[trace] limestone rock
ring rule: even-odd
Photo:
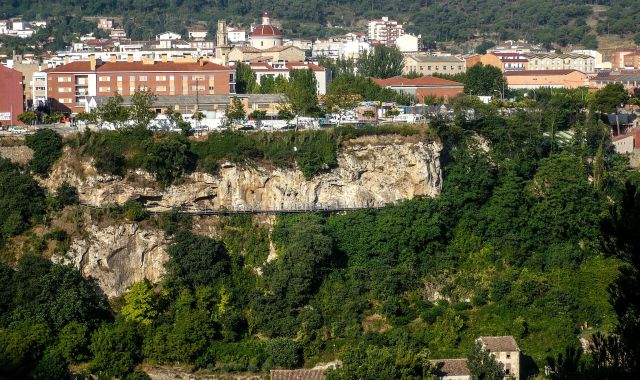
[[[168,260],[168,242],[161,231],[149,230],[144,230],[134,223],[128,223],[101,228],[93,224],[87,227],[87,237],[73,241],[69,250],[63,257],[53,256],[52,261],[65,264],[73,264],[85,277],[94,279],[108,298],[116,297],[125,294],[129,286],[146,278],[152,282],[158,282],[165,273],[165,265]]]
[[[367,136],[348,141],[338,151],[338,167],[306,181],[301,171],[295,169],[269,168],[259,166],[228,164],[222,166],[218,175],[199,172],[193,173],[180,183],[161,190],[149,174],[139,171],[130,174],[126,181],[118,177],[99,175],[89,162],[79,162],[66,151],[65,157],[56,164],[50,177],[42,181],[43,185],[52,190],[65,181],[77,186],[82,202],[95,205],[110,203],[120,204],[132,199],[142,200],[150,207],[165,209],[178,207],[238,210],[287,210],[314,207],[377,207],[418,196],[434,196],[440,193],[442,178],[439,156],[442,146],[438,142],[417,137],[385,136]]]

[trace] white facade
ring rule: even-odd
[[[34,72],[30,83],[32,92],[33,102],[34,107],[43,106],[46,104],[47,98],[47,74],[44,72]]]
[[[370,41],[376,41],[384,44],[388,46],[393,46],[397,38],[405,34],[404,32],[403,25],[394,20],[390,20],[387,16],[380,19],[372,20],[368,22],[368,37]]]
[[[314,65],[300,62],[298,63],[285,63],[282,62],[278,63],[271,65],[261,63],[259,64],[250,64],[251,68],[255,72],[257,83],[260,84],[262,79],[267,76],[277,77],[280,76],[289,79],[291,69],[305,69],[310,68],[313,70],[317,85],[316,90],[318,95],[326,95],[327,90],[330,79],[330,70]]]
[[[242,29],[238,29],[231,27],[229,27],[227,33],[227,39],[229,43],[242,43],[246,42],[247,38],[246,30]]]
[[[595,60],[591,55],[576,54],[570,53],[572,54],[532,54],[528,56],[528,70],[577,70],[586,73],[592,73],[596,71],[595,64]]]
[[[367,42],[356,40],[344,40],[330,39],[328,40],[319,40],[313,43],[312,50],[312,57],[322,57],[322,56],[334,59],[340,58],[353,59],[359,58],[362,53],[371,49],[371,45]]]
[[[419,44],[421,36],[416,36],[409,34],[404,34],[396,39],[395,44],[401,52],[417,52],[419,49]]]
[[[188,31],[188,36],[190,40],[204,40],[207,36],[208,32],[205,30],[190,30],[192,31]]]
[[[590,56],[594,58],[594,66],[596,70],[608,70],[612,69],[612,62],[607,62],[603,60],[603,55],[599,52],[595,50],[575,50],[570,53],[585,55]]]
[[[168,40],[177,40],[181,39],[181,35],[176,33],[170,32],[164,32],[166,33],[161,33],[163,34],[156,35],[155,39],[159,41]]]

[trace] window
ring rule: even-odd
[[[426,67],[428,67],[428,70],[431,70],[432,65],[431,67],[430,65]]]
[[[108,76],[100,76],[99,79],[100,82],[109,82],[111,78]]]
[[[60,87],[58,90],[59,93],[71,92],[71,88],[64,87]]]
[[[506,354],[506,358],[509,359],[511,358],[511,355],[510,354]]]
[[[172,75],[169,77],[170,81],[174,81],[175,80],[175,76],[173,75]]]
[[[156,81],[166,81],[166,76],[162,75],[164,76],[156,76]]]
[[[99,92],[110,92],[111,90],[111,88],[109,87],[99,87]]]
[[[506,375],[510,375],[510,369],[506,369],[505,372]]]
[[[123,88],[121,87],[117,87],[117,92],[120,94],[122,94],[123,90]]]
[[[267,103],[258,103],[258,105],[257,105],[259,109],[267,109],[269,108],[269,104]]]
[[[201,75],[194,75],[193,77],[192,75],[192,80],[195,81],[203,81],[205,80],[205,76]]]
[[[122,82],[123,78],[122,76],[118,76],[117,79],[118,82]]]
[[[131,94],[135,93],[136,88],[134,87],[136,86],[131,86],[129,87],[129,91]]]
[[[135,82],[136,78],[135,76],[130,76],[129,79],[130,82]]]
[[[139,76],[138,79],[140,81],[146,81],[148,80],[147,76]]]
[[[36,91],[45,91],[46,88],[44,87],[36,87],[36,89],[35,87]]]
[[[169,89],[170,92],[175,92],[175,86],[170,86]]]
[[[159,92],[165,92],[166,90],[166,86],[156,86],[155,90]]]
[[[72,78],[68,77],[60,76],[62,77],[58,77],[58,81],[59,83],[70,82]]]
[[[214,86],[208,86],[209,91],[214,91]]]

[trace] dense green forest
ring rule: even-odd
[[[181,0],[128,1],[118,0],[86,0],[53,1],[46,4],[33,0],[1,2],[0,7],[0,19],[21,16],[27,19],[53,18],[53,23],[47,33],[56,37],[55,41],[40,40],[58,48],[72,39],[72,32],[86,33],[94,29],[89,23],[81,20],[80,16],[116,16],[122,18],[122,25],[132,39],[147,39],[158,33],[170,30],[182,33],[196,22],[205,22],[213,32],[215,20],[223,18],[244,25],[256,22],[265,10],[281,21],[287,34],[292,37],[320,37],[357,29],[359,21],[386,15],[406,23],[409,31],[423,36],[424,42],[465,41],[482,36],[495,39],[524,38],[534,42],[555,43],[564,46],[568,44],[592,43],[594,34],[615,34],[623,36],[640,32],[637,21],[640,10],[635,0],[604,0],[595,2],[580,0],[526,0],[518,1],[496,0],[441,0],[402,1],[398,0],[275,0],[271,1],[257,0],[207,0],[203,1]],[[611,6],[599,16],[597,27],[593,31],[586,21],[593,16],[593,4]]]
[[[69,364],[75,371],[107,377],[145,378],[136,368],[139,363],[190,363],[194,368],[220,372],[259,372],[274,368],[294,368],[341,358],[345,367],[328,374],[331,379],[362,379],[378,373],[393,378],[418,379],[429,374],[425,358],[466,357],[478,335],[514,335],[523,351],[523,370],[528,374],[541,374],[548,360],[561,378],[633,378],[638,373],[638,308],[640,184],[637,171],[629,171],[627,158],[613,153],[608,128],[599,121],[598,110],[609,89],[585,100],[578,91],[543,92],[524,109],[505,117],[495,105],[484,105],[466,96],[454,100],[454,120],[433,119],[430,126],[445,146],[441,159],[444,170],[443,192],[436,198],[418,198],[384,208],[331,215],[317,214],[279,215],[271,232],[247,216],[225,217],[218,222],[216,239],[194,234],[191,218],[174,212],[150,217],[138,203],[91,212],[102,224],[135,221],[164,230],[171,240],[167,277],[160,283],[137,282],[122,299],[107,301],[91,281],[83,279],[74,268],[52,264],[42,253],[65,251],[70,237],[63,231],[36,232],[62,212],[79,213],[76,190],[66,185],[46,195],[29,172],[42,174],[59,155],[60,144],[50,149],[38,148],[57,139],[46,131],[29,138],[36,154],[27,169],[0,159],[0,212],[2,253],[0,303],[0,375],[11,378],[63,379],[69,377]],[[177,176],[181,173],[168,171],[180,156],[171,146],[189,143],[177,133],[174,142],[167,143],[167,136],[139,135],[139,128],[127,128],[117,133],[79,135],[66,143],[91,155],[100,147],[114,150],[99,155],[116,160],[127,168],[136,167],[137,157],[146,169]],[[311,134],[293,131],[273,138],[272,144],[234,134],[214,135],[197,147],[188,147],[196,156],[239,160],[276,157],[283,142]],[[578,337],[596,340],[596,350],[573,363],[556,357],[580,352]],[[330,157],[337,148],[334,132],[324,131],[328,140],[310,136]],[[18,259],[7,250],[16,235],[28,241]],[[561,144],[554,139],[556,130],[572,130],[575,138]],[[134,151],[139,148],[168,159],[148,162]],[[277,260],[268,261],[270,241],[277,252]],[[282,157],[287,165],[301,157]],[[126,142],[141,140],[142,148]]]

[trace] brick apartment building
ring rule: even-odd
[[[23,77],[21,72],[0,65],[0,125],[4,126],[18,123],[17,116],[24,111],[24,106]]]
[[[202,59],[196,62],[160,62],[151,60],[119,62],[104,62],[94,59],[87,61],[79,61],[46,70],[47,82],[47,98],[51,107],[64,113],[72,113],[85,111],[92,97],[101,96],[111,96],[118,93],[124,96],[133,95],[136,90],[148,90],[159,96],[174,95],[206,95],[235,93],[235,70],[230,67],[218,65]]]

